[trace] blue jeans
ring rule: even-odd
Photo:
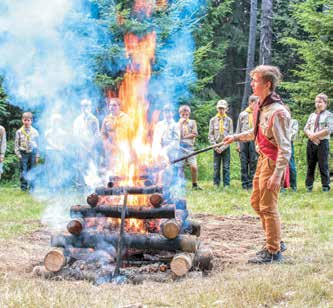
[[[220,175],[221,173],[221,161],[223,165],[223,182],[224,186],[229,186],[230,184],[230,147],[227,147],[223,152],[219,154],[214,149],[214,185],[220,186],[221,177]]]
[[[289,163],[290,181],[290,187],[294,190],[298,189],[297,188],[297,171],[294,156],[294,146],[293,142],[291,142],[292,150],[291,157]]]
[[[33,182],[32,180],[28,178],[28,172],[35,166],[36,162],[36,154],[37,153],[33,152],[28,153],[21,151],[20,153],[22,157],[20,160],[20,165],[19,163],[20,169],[20,176],[21,190],[27,190],[28,188],[32,188]]]

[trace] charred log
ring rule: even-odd
[[[85,223],[83,219],[81,218],[76,218],[72,220],[67,224],[67,228],[68,232],[74,235],[79,235],[83,230],[85,226]]]
[[[93,207],[97,206],[99,199],[98,195],[94,193],[92,194],[90,194],[87,198],[87,203],[92,207]]]
[[[149,202],[153,207],[157,208],[161,207],[161,206],[163,202],[163,196],[161,194],[156,193],[152,194],[149,198]]]
[[[126,212],[126,218],[148,219],[161,218],[175,218],[175,210],[173,206],[166,206],[160,208],[138,207],[127,207]],[[116,218],[120,218],[121,214],[122,206],[98,206],[94,208],[91,208],[87,206],[80,206],[76,205],[71,207],[70,212],[71,217],[90,217],[103,216]]]
[[[141,250],[152,251],[160,250],[173,251],[177,250],[187,252],[196,252],[199,244],[197,240],[181,235],[176,238],[171,240],[167,239],[160,235],[154,234],[143,235],[139,234],[129,234],[125,233],[123,237],[124,243],[124,248],[127,249],[132,248]],[[84,232],[80,236],[66,235],[51,236],[51,245],[54,247],[58,247],[71,248],[69,247],[102,249],[111,245],[116,248],[119,237],[119,235],[115,233],[101,233],[91,234]]]
[[[160,186],[150,186],[148,187],[114,187],[110,188],[106,187],[100,187],[95,189],[95,193],[98,195],[114,195],[135,194],[145,194],[162,193],[164,189]]]

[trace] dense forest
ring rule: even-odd
[[[317,93],[324,92],[332,99],[333,91],[333,0],[249,0],[245,1],[223,0],[207,0],[207,2],[196,1],[196,10],[188,13],[188,1],[171,1],[169,5],[153,12],[155,25],[160,29],[156,44],[162,48],[170,41],[170,37],[180,31],[192,34],[195,40],[193,63],[196,78],[189,77],[189,93],[184,94],[175,86],[176,104],[187,103],[193,108],[193,114],[199,125],[200,135],[199,141],[202,145],[208,141],[206,135],[209,119],[215,112],[215,102],[222,97],[229,102],[230,108],[229,112],[236,123],[239,112],[243,109],[250,91],[248,73],[257,64],[271,64],[279,66],[284,76],[284,80],[278,91],[286,102],[291,106],[294,115],[300,122],[302,127],[308,114],[313,110],[314,98]],[[101,47],[95,58],[95,83],[104,94],[110,91],[116,94],[125,70],[125,65],[120,65],[118,60],[124,53],[123,41],[125,33],[131,32],[142,36],[153,27],[151,23],[131,15],[130,10],[134,1],[118,0],[116,4],[103,0],[87,0],[93,22],[108,21],[107,27],[112,43]],[[5,127],[10,141],[6,161],[6,173],[8,178],[14,173],[15,161],[12,142],[15,131],[20,125],[21,110],[17,107],[13,106],[4,89],[0,87],[0,124]],[[163,74],[165,52],[156,53],[156,58],[153,68],[153,75]],[[172,78],[179,77],[181,83],[186,72],[170,72]],[[170,22],[171,14],[179,16],[177,22]]]

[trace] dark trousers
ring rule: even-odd
[[[297,188],[297,171],[294,156],[294,145],[292,141],[291,143],[292,150],[291,157],[289,163],[289,171],[290,183],[290,187],[294,190],[298,189]]]
[[[32,188],[33,184],[32,178],[28,176],[28,172],[35,166],[36,162],[36,153],[34,152],[28,153],[21,151],[20,153],[22,157],[20,160],[20,177],[21,189],[25,191],[29,188]]]
[[[319,145],[314,144],[312,141],[308,140],[307,147],[307,164],[308,166],[306,180],[306,184],[305,182],[307,188],[312,188],[313,186],[315,172],[316,164],[318,163],[321,179],[322,187],[328,189],[330,188],[330,180],[328,163],[329,151],[329,141],[326,139],[321,141]]]
[[[223,182],[224,186],[229,186],[230,184],[230,146],[223,151],[223,152],[219,154],[215,151],[214,152],[214,185],[220,186],[221,176],[220,177],[221,170],[221,161],[223,164]]]
[[[252,188],[252,182],[256,169],[258,155],[255,149],[255,145],[253,141],[249,141],[251,142],[241,142],[240,145],[240,149],[241,171],[241,177],[242,187],[246,189],[248,188]]]

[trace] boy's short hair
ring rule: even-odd
[[[270,91],[274,91],[279,83],[280,83],[282,79],[282,75],[278,67],[269,65],[259,65],[250,72],[250,76],[253,77],[256,73],[260,74],[263,80],[267,82],[271,83]]]
[[[321,93],[317,95],[316,98],[318,98],[324,101],[326,104],[327,106],[329,103],[328,97],[325,93]]]
[[[22,115],[22,119],[27,118],[27,119],[31,119],[32,120],[33,118],[33,114],[30,112],[24,112]]]
[[[117,97],[110,97],[112,98],[107,98],[106,102],[108,106],[111,102],[113,102],[111,101],[117,102],[118,105],[121,106],[121,100]]]
[[[179,108],[179,113],[186,111],[188,111],[190,114],[191,112],[190,106],[186,105],[181,105]]]
[[[249,103],[254,101],[257,102],[259,98],[258,96],[253,95],[249,96],[249,97],[248,101]]]

